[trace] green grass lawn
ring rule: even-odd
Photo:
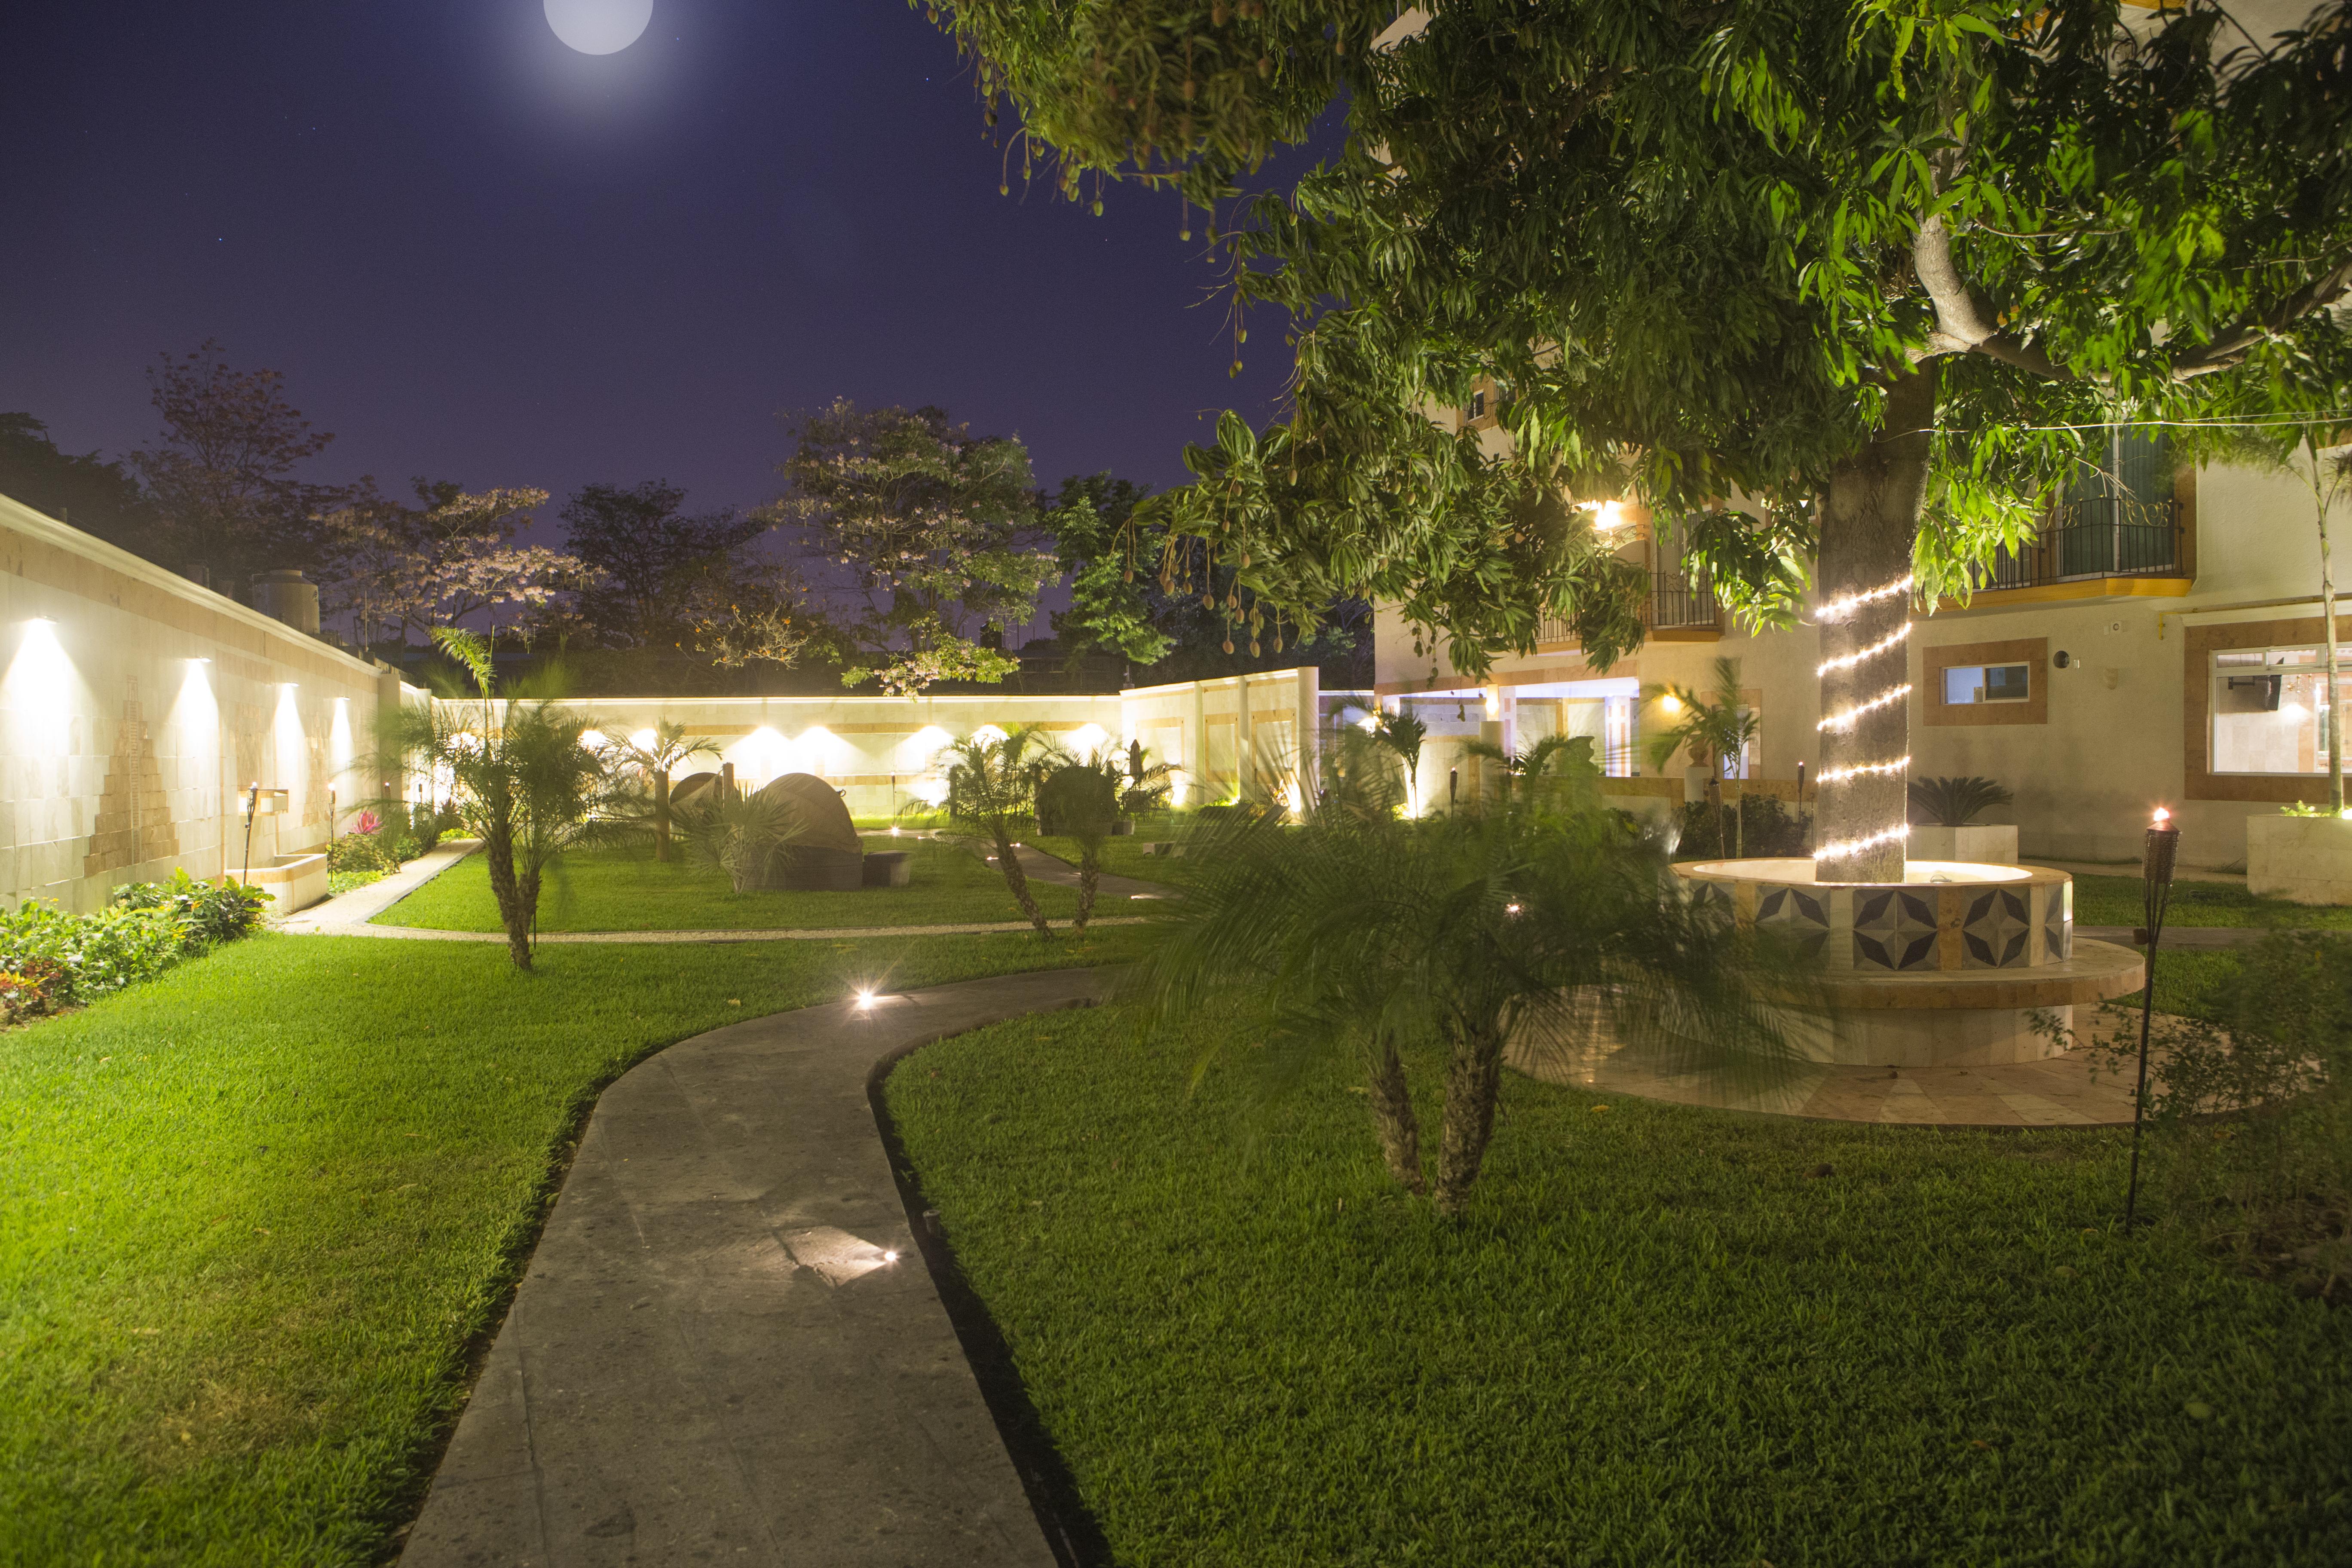
[[[1113,837],[1103,841],[1101,868],[1108,873],[1166,886],[1178,886],[1182,883],[1184,861],[1181,857],[1167,858],[1145,856],[1142,846],[1154,840],[1137,837]],[[1064,837],[1044,837],[1026,841],[1041,850],[1076,867],[1083,852],[1077,839]]]
[[[2117,1237],[2126,1142],[2119,1133],[1886,1129],[1740,1117],[1581,1093],[1507,1076],[1495,1152],[1465,1223],[1444,1225],[1387,1182],[1347,1074],[1314,1069],[1266,1110],[1255,1069],[1222,1066],[1189,1094],[1190,1047],[1144,1045],[1127,1016],[1108,1011],[1021,1021],[930,1047],[902,1063],[887,1086],[891,1113],[959,1258],[1003,1330],[1031,1395],[1122,1565],[1554,1564],[2338,1563],[2352,1560],[2352,1315],[2219,1268],[2170,1232]]]
[[[2273,924],[2295,927],[2352,929],[2352,909],[2305,906],[2280,900],[2255,898],[2242,884],[2176,879],[2167,917],[2167,927],[2256,927]],[[2143,883],[2139,876],[2074,876],[2074,919],[2082,924],[2137,927],[2143,921]]]
[[[600,1087],[660,1046],[735,1020],[840,997],[857,982],[901,986],[1130,956],[1135,931],[1081,940],[1001,936],[702,946],[545,948],[535,975],[516,973],[496,946],[269,935],[234,944],[81,1012],[0,1034],[0,1564],[361,1564],[385,1560],[394,1531],[412,1516],[466,1384],[471,1351],[491,1327],[542,1215],[569,1140]]]
[[[824,930],[1019,921],[1024,918],[995,868],[965,851],[929,840],[867,835],[868,848],[905,848],[915,854],[909,887],[844,892],[733,892],[722,870],[678,860],[659,864],[642,853],[595,849],[573,851],[551,868],[541,894],[541,931],[694,930]],[[484,860],[471,855],[378,916],[375,923],[454,931],[488,931],[501,930]],[[1076,911],[1076,891],[1041,885],[1033,891],[1050,918],[1066,918]]]

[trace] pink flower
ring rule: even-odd
[[[354,825],[354,830],[361,835],[373,835],[378,832],[382,825],[381,820],[373,811],[362,811],[359,816]]]

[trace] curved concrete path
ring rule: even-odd
[[[867,1096],[879,1060],[914,1046],[1027,1013],[1094,1004],[1108,984],[1094,971],[1060,971],[993,978],[752,1019],[678,1043],[628,1072],[604,1092],[404,1550],[402,1568],[547,1568],[626,1563],[830,1564],[879,1568],[1045,1568],[1055,1560],[912,1237]]]

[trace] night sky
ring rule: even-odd
[[[585,57],[554,37],[539,0],[348,0],[299,5],[150,4],[12,7],[5,29],[10,89],[0,101],[6,245],[0,247],[0,409],[32,412],[65,448],[118,456],[152,437],[143,372],[158,353],[219,338],[233,365],[282,370],[290,401],[339,438],[304,475],[321,481],[428,474],[477,488],[671,479],[698,508],[768,500],[784,440],[774,413],[845,395],[864,403],[940,403],[982,433],[1017,433],[1030,443],[1040,481],[1105,468],[1159,486],[1182,481],[1181,449],[1225,405],[1265,418],[1287,367],[1280,352],[1260,352],[1238,380],[1201,237],[1180,242],[1174,197],[1114,188],[1100,219],[1035,189],[998,195],[1002,153],[986,142],[970,76],[945,36],[899,0],[657,0],[646,35],[618,55]],[[1264,319],[1254,343],[1282,342]]]

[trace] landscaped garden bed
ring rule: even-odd
[[[802,929],[822,930],[1011,921],[1024,918],[996,870],[972,853],[932,840],[885,834],[863,836],[867,850],[906,849],[913,854],[908,885],[836,892],[732,891],[725,870],[686,858],[659,862],[641,849],[574,848],[559,858],[550,869],[539,915],[541,931]],[[501,929],[485,864],[478,855],[461,861],[377,917],[376,923],[451,931],[492,931]],[[1064,919],[1076,910],[1076,894],[1066,889],[1041,885],[1034,892],[1047,915]]]
[[[1134,931],[1045,944],[1027,935],[704,946],[548,948],[532,975],[485,945],[287,936],[234,943],[76,1014],[0,1034],[0,1563],[357,1564],[385,1562],[418,1501],[470,1373],[555,1190],[571,1141],[602,1086],[660,1046],[742,1018],[839,998],[862,984],[906,987],[1020,970],[1115,960],[1131,952]]]
[[[2228,1268],[2179,1230],[2118,1236],[2127,1142],[2117,1131],[1991,1132],[1804,1122],[1661,1106],[1506,1079],[1501,1135],[1465,1218],[1445,1225],[1390,1181],[1366,1128],[1359,1068],[1328,1060],[1280,1083],[1236,1048],[1192,1088],[1201,1039],[1144,1042],[1132,1017],[1113,1011],[1018,1021],[929,1047],[899,1067],[886,1089],[899,1137],[1116,1561],[1128,1563],[2339,1562],[2352,1555],[2352,1315]]]

